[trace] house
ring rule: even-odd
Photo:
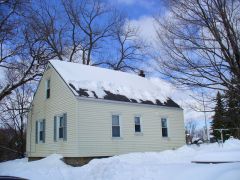
[[[40,82],[34,97],[29,115],[27,127],[27,153],[29,160],[33,160],[45,157],[53,153],[63,154],[65,162],[70,164],[79,165],[83,164],[94,158],[107,157],[132,152],[159,151],[176,148],[181,146],[185,143],[183,109],[171,99],[163,96],[160,86],[145,78],[142,71],[141,76],[112,70],[56,60],[51,60],[48,65]]]

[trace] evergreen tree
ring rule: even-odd
[[[227,128],[229,128],[230,135],[236,138],[240,139],[240,102],[239,91],[238,93],[236,89],[231,88],[231,89],[226,92],[226,100],[227,110],[226,114],[227,118]]]
[[[216,98],[216,105],[214,110],[215,112],[211,125],[212,131],[213,129],[212,135],[217,139],[221,139],[221,133],[218,131],[214,129],[226,128],[225,127],[226,125],[224,121],[224,117],[225,113],[223,99],[222,95],[218,91]],[[224,136],[224,141],[226,138],[226,136]]]

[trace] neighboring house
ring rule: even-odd
[[[51,60],[40,82],[34,97],[29,115],[27,130],[27,154],[30,160],[42,158],[54,153],[62,154],[67,163],[76,165],[83,164],[94,158],[105,157],[132,152],[159,151],[176,148],[182,146],[185,142],[184,128],[183,109],[172,100],[163,96],[161,91],[165,88],[155,84],[144,77],[127,73],[73,63],[55,60]]]

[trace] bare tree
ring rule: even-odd
[[[159,46],[161,46],[161,54],[158,59],[159,65],[159,71],[168,77],[176,83],[180,85],[184,85],[196,87],[200,87],[223,90],[233,88],[240,92],[240,20],[240,1],[234,0],[187,0],[183,1],[173,0],[169,0],[169,12],[165,18],[156,18],[159,25],[157,32],[158,34]],[[231,83],[233,78],[235,83]]]
[[[71,23],[73,29],[72,33],[77,34],[81,37],[80,42],[78,47],[81,51],[82,59],[82,64],[90,65],[91,63],[94,64],[93,59],[95,54],[102,48],[101,44],[105,39],[111,35],[111,30],[115,22],[112,13],[111,9],[104,3],[100,0],[82,0],[76,1],[72,0],[63,1],[64,8],[67,15]],[[74,38],[76,36],[71,36]]]
[[[27,21],[30,28],[32,32],[31,32],[39,42],[41,42],[44,47],[46,47],[48,55],[51,58],[49,59],[56,58],[60,60],[70,61],[70,62],[74,61],[74,55],[80,50],[79,48],[81,44],[80,37],[81,36],[77,31],[76,26],[67,15],[64,11],[63,6],[61,9],[61,4],[60,2],[58,8],[50,3],[46,1],[37,1],[37,7],[35,6],[31,7]]]
[[[193,120],[188,120],[185,125],[185,130],[186,128],[187,132],[190,136],[192,139],[196,134],[196,132],[197,122]]]
[[[61,24],[60,23],[57,27],[58,20],[56,19],[58,18],[56,14],[57,14],[56,9],[53,7],[48,6],[44,1],[42,1],[38,4],[40,5],[36,8],[32,7],[27,20],[28,20],[29,26],[32,31],[31,33],[34,34],[35,38],[42,42],[44,46],[48,47],[49,51],[53,58],[57,57],[59,60],[63,60],[64,50],[64,46],[63,41],[65,40],[64,37],[65,30],[63,25]]]
[[[109,7],[102,0],[68,0],[59,2],[58,7],[46,1],[38,1],[37,6],[32,6],[28,21],[29,25],[33,31],[32,33],[43,43],[45,47],[48,47],[48,53],[51,54],[52,58],[56,58],[60,60],[80,62],[87,65],[99,65],[98,58],[98,54],[102,54],[100,50],[103,50],[103,42],[107,43],[106,39],[110,37],[112,27],[115,23],[114,15],[114,11]]]
[[[7,132],[13,132],[8,140],[12,142],[10,147],[4,147],[17,151],[19,156],[23,157],[25,152],[26,139],[25,137],[26,133],[26,129],[25,127],[27,120],[27,115],[30,105],[32,98],[33,92],[32,85],[30,84],[25,84],[15,89],[11,95],[6,97],[0,104],[0,114],[1,112],[0,121],[1,127],[3,127],[9,131]]]
[[[55,58],[67,61],[75,61],[90,65],[100,65],[106,63],[101,59],[101,55],[110,50],[106,48],[106,44],[118,44],[116,57],[112,56],[112,60],[108,62],[114,70],[132,70],[136,69],[135,62],[139,62],[142,59],[140,51],[142,47],[136,40],[137,29],[134,29],[122,22],[118,22],[115,15],[115,11],[100,0],[70,0],[59,2],[58,8],[54,8],[51,3],[44,1],[35,1],[35,5],[33,2],[16,0],[10,1],[7,0],[0,3],[1,13],[0,26],[1,30],[0,35],[0,65],[5,77],[10,77],[0,81],[0,102],[15,89],[28,82],[37,80],[41,77],[48,60]],[[115,51],[112,46],[110,51]],[[114,41],[112,38],[114,35]]]
[[[109,51],[106,47],[106,44],[119,44],[116,50],[118,54],[111,63],[113,69],[123,71],[136,69],[134,63],[142,58],[140,52],[141,46],[137,42],[137,29],[132,29],[124,23],[117,21],[114,11],[100,0],[73,0],[59,1],[58,8],[54,7],[50,2],[41,0],[37,1],[13,0],[0,1],[0,65],[1,75],[0,86],[0,126],[5,128],[1,131],[13,144],[4,148],[17,152],[23,156],[25,149],[25,129],[26,117],[33,94],[33,90],[36,86],[35,82],[38,82],[44,71],[49,60],[55,58],[65,61],[75,61],[88,65],[100,65],[106,63],[100,60],[100,54]]]
[[[139,33],[138,28],[139,27],[136,27],[132,26],[125,17],[121,15],[117,15],[116,22],[113,29],[113,39],[116,44],[112,51],[115,54],[110,54],[108,58],[108,60],[106,60],[106,64],[112,69],[120,71],[134,71],[138,70],[139,71],[140,66],[146,57],[145,49],[146,51],[147,47],[147,44],[140,40],[138,33]]]
[[[36,53],[32,54],[33,50],[36,49],[35,46],[37,40],[34,40],[34,42],[30,43],[28,33],[26,32],[27,28],[25,26],[24,19],[26,15],[25,13],[29,4],[22,1],[16,0],[11,1],[4,1],[0,3],[1,12],[0,27],[0,66],[2,71],[8,76],[7,80],[1,78],[0,85],[0,102],[5,97],[11,94],[13,90],[28,82],[33,80],[41,75],[41,73],[37,67],[38,63]],[[38,52],[39,55],[43,52]]]

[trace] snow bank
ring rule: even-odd
[[[31,165],[32,166],[44,166],[45,168],[56,167],[64,167],[67,165],[61,160],[63,157],[64,156],[57,154],[53,154],[43,159],[37,161],[33,161],[29,162]]]
[[[68,168],[71,167],[67,165],[61,160],[62,156],[57,154],[53,154],[41,160],[28,162],[26,158],[22,159],[19,159],[2,163],[0,165],[0,175],[9,175],[13,176],[22,177],[33,180],[53,179],[62,179],[61,171]]]
[[[208,156],[202,156],[207,159],[214,157],[217,159],[221,158],[234,157],[238,158],[240,153],[240,140],[229,140],[224,144],[223,148],[216,143],[207,145],[203,145],[199,147],[195,146],[184,146],[176,150],[168,150],[161,152],[129,153],[129,154],[121,155],[103,159],[97,159],[93,160],[87,165],[80,167],[72,167],[65,164],[61,161],[62,156],[55,154],[39,161],[27,162],[27,159],[22,159],[0,163],[0,175],[9,175],[22,177],[34,180],[41,180],[45,179],[58,180],[121,180],[135,180],[133,179],[144,180],[148,179],[157,180],[161,179],[166,180],[184,180],[188,179],[201,180],[210,180],[214,179],[223,180],[239,180],[240,174],[240,163],[208,164],[198,164],[190,163],[193,159],[202,155],[208,153]]]
[[[239,149],[240,145],[240,140],[234,139],[230,139],[224,142],[224,149]]]
[[[193,157],[192,161],[203,162],[240,162],[240,141],[236,139],[228,139],[221,148],[221,144],[213,143],[215,144],[208,145],[204,144],[203,146],[199,148],[200,153],[197,155]],[[209,147],[207,149],[207,146],[211,146]],[[210,148],[210,153],[209,151]]]
[[[240,162],[240,152],[238,151],[231,151],[231,153],[227,152],[217,152],[209,153],[205,153],[195,156],[192,160],[192,161],[199,162]]]

